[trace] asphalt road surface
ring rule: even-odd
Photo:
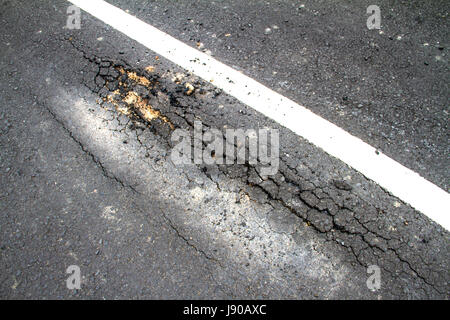
[[[363,299],[449,299],[449,231],[347,165],[230,96],[83,11],[80,29],[67,29],[69,1],[0,1],[0,147],[0,299]],[[365,141],[448,192],[449,186],[448,74],[449,2],[445,1],[268,1],[110,1],[112,4],[275,90]],[[193,130],[194,121],[201,121],[205,128],[278,129],[280,134],[279,169],[273,177],[261,175],[261,166],[249,164],[177,165],[171,159],[174,129]],[[382,31],[366,29],[366,7],[376,3],[381,9]],[[72,264],[81,267],[81,289],[68,289],[66,268]],[[368,267],[374,265],[380,269],[380,288],[368,287]]]

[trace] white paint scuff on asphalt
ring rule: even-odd
[[[447,211],[450,207],[450,194],[425,179],[418,174],[385,155],[363,141],[291,100],[277,93],[263,85],[200,51],[191,47],[120,9],[102,0],[67,0],[90,14],[160,55],[182,67],[207,81],[211,81],[214,85],[249,106],[306,139],[329,154],[341,160],[381,186],[388,191],[441,225],[450,231],[450,215]]]

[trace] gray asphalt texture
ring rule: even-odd
[[[450,24],[449,20],[450,2],[445,0],[427,1],[343,1],[320,0],[316,1],[200,1],[156,1],[149,5],[144,1],[108,0],[112,3],[194,47],[198,41],[217,58],[228,65],[232,66],[280,93],[290,98],[362,139],[444,189],[449,190],[450,172],[448,168],[449,142],[449,73],[448,56]],[[366,8],[372,4],[379,5],[381,12],[381,34],[376,30],[368,30]],[[265,28],[271,28],[270,34],[266,34]]]
[[[34,298],[111,299],[179,298],[194,299],[230,298],[315,299],[449,299],[449,233],[351,168],[218,90],[90,16],[83,13],[81,30],[65,30],[68,2],[58,1],[0,1],[1,98],[0,129],[1,161],[0,272],[0,295],[1,299]],[[445,189],[448,189],[447,23],[448,2],[437,1],[418,3],[380,1],[383,35],[365,29],[367,2],[344,4],[334,1],[305,2],[305,8],[293,1],[276,2],[204,1],[179,2],[163,1],[110,1],[194,47],[201,41],[214,56],[304,105],[371,144]],[[205,128],[279,128],[280,132],[280,171],[270,178],[260,176],[260,167],[249,165],[177,166],[170,161],[172,128],[192,129],[194,120],[201,120]],[[163,115],[149,122],[138,113],[130,117],[118,112],[106,98],[117,88],[123,95],[135,90]],[[66,267],[75,264],[81,267],[82,289],[66,289]],[[376,292],[366,287],[368,265],[380,266],[383,286]],[[146,90],[131,78],[116,72],[120,68],[151,80],[153,91]],[[192,95],[185,94],[184,83],[191,83],[196,89]],[[183,74],[179,84],[172,80]],[[271,34],[263,33],[270,26]]]

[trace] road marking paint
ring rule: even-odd
[[[418,174],[378,151],[373,147],[330,122],[313,113],[304,107],[270,89],[238,71],[195,49],[118,8],[102,0],[67,0],[70,2],[153,51],[207,81],[211,81],[216,87],[233,96],[245,104],[275,121],[306,139],[329,154],[341,160],[375,182],[386,190],[410,205],[450,231],[450,215],[447,211],[450,207],[450,195],[445,191],[422,177]]]

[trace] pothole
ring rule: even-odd
[[[149,124],[153,121],[158,120],[169,126],[173,130],[175,128],[171,121],[158,110],[150,104],[151,96],[156,96],[158,92],[154,89],[158,86],[158,76],[151,72],[155,69],[149,66],[143,71],[130,69],[125,66],[108,62],[101,62],[98,74],[96,75],[95,82],[100,87],[99,94],[102,99],[102,106],[106,103],[111,104],[119,112],[131,118],[132,120],[144,122]]]

